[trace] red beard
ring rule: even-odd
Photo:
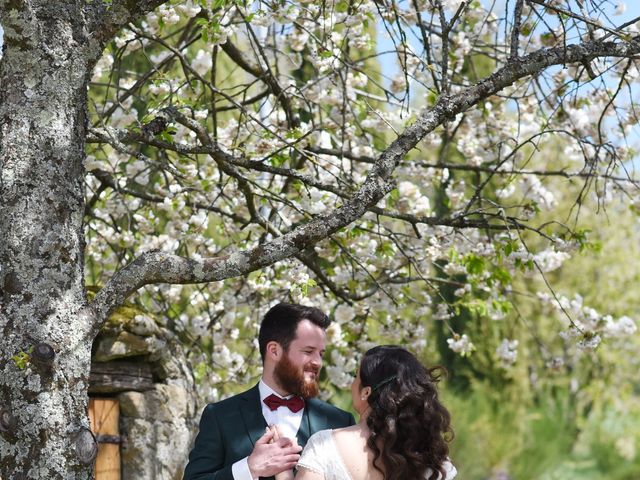
[[[319,385],[317,381],[319,370],[308,364],[305,365],[303,369],[293,364],[285,351],[281,360],[275,365],[274,374],[275,379],[283,389],[290,393],[306,399],[316,397],[319,392]],[[305,370],[315,372],[316,378],[312,380],[305,380],[304,373]]]

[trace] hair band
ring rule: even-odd
[[[397,375],[393,375],[388,377],[384,379],[372,387],[372,393],[374,392],[385,385],[391,382],[397,378]]]

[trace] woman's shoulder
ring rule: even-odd
[[[457,470],[453,464],[450,460],[446,460],[442,465],[444,468],[445,472],[445,476],[443,479],[442,475],[439,476],[439,480],[452,480],[456,477],[457,473]],[[426,477],[427,479],[431,475],[431,471],[429,470]]]
[[[308,442],[322,442],[322,443],[349,436],[353,435],[358,429],[358,425],[354,425],[335,429],[329,429],[321,430],[311,435]]]
[[[445,480],[451,480],[456,477],[457,473],[457,469],[456,468],[450,460],[446,460],[444,464],[446,475]]]
[[[330,439],[333,431],[332,429],[326,429],[324,430],[320,430],[312,434],[309,438],[306,444],[309,447],[311,447],[325,444]]]
[[[345,440],[349,441],[355,436],[361,435],[362,427],[356,424],[357,425],[352,425],[344,428],[334,429],[331,431],[332,437],[336,442],[340,442]]]

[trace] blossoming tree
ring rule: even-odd
[[[252,340],[260,314],[275,297],[307,298],[336,316],[327,371],[331,383],[344,386],[355,360],[343,350],[363,347],[374,337],[394,338],[423,348],[425,319],[436,320],[443,349],[467,356],[475,348],[464,328],[480,317],[499,317],[507,313],[512,279],[520,273],[546,274],[568,258],[572,249],[586,243],[584,234],[567,222],[537,223],[539,213],[553,208],[559,178],[581,183],[576,206],[589,194],[637,197],[637,185],[620,170],[631,156],[625,139],[636,122],[633,94],[637,82],[640,41],[634,21],[615,22],[614,9],[603,0],[568,1],[514,0],[501,12],[480,1],[349,2],[133,1],[82,1],[0,0],[0,18],[5,34],[0,70],[0,370],[0,476],[8,478],[88,478],[96,448],[85,413],[92,341],[109,314],[130,298],[173,329],[193,352],[211,387],[226,379],[246,380],[256,372]],[[603,336],[628,335],[636,329],[632,319],[570,314],[561,299],[551,298],[568,315],[564,335],[592,349]],[[517,359],[517,342],[506,337],[496,352],[506,364]],[[536,252],[528,247],[533,234],[539,243]],[[204,368],[217,366],[217,377]]]

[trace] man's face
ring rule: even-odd
[[[324,330],[308,320],[303,320],[297,325],[296,336],[289,346],[288,350],[283,353],[283,358],[275,365],[274,374],[277,381],[287,392],[307,398],[316,397],[319,391],[318,379],[322,363],[322,357],[324,353],[326,336]]]

